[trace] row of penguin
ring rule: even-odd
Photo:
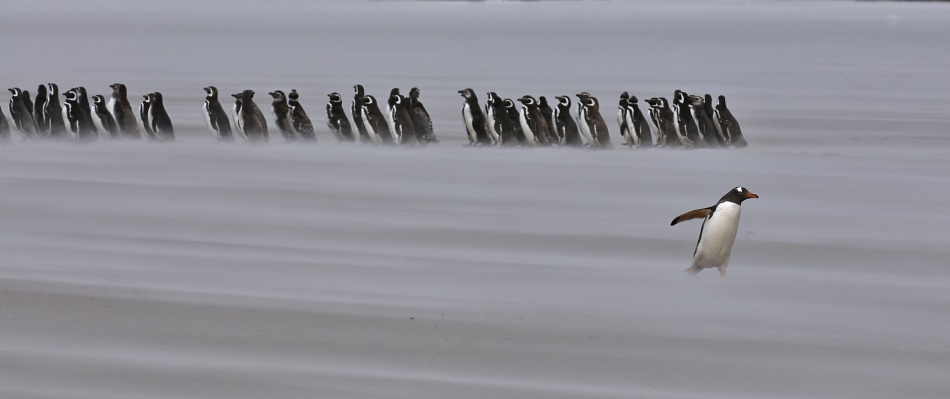
[[[119,82],[111,85],[112,93],[108,101],[103,95],[94,95],[91,104],[85,88],[75,87],[63,93],[64,101],[60,103],[58,85],[50,83],[38,86],[34,99],[26,89],[10,88],[12,95],[8,107],[14,127],[25,139],[55,139],[85,142],[96,140],[125,138],[170,141],[176,137],[160,91],[146,94],[135,112],[128,98],[127,87]],[[457,91],[463,98],[462,121],[471,146],[562,146],[610,149],[613,145],[597,98],[585,92],[574,95],[578,98],[575,111],[570,96],[556,96],[557,104],[552,108],[543,95],[536,99],[528,94],[519,98],[520,108],[510,99],[489,91],[484,107],[480,104],[474,89],[469,88]],[[638,98],[623,91],[618,104],[617,119],[624,145],[633,148],[663,147],[668,148],[708,148],[745,147],[747,143],[736,120],[727,107],[724,95],[718,96],[718,103],[713,108],[711,95],[698,96],[676,89],[671,105],[665,97],[647,98],[649,121],[639,107]],[[421,145],[440,142],[432,127],[432,120],[419,98],[420,90],[414,87],[405,98],[397,87],[392,89],[384,113],[374,96],[366,94],[362,85],[356,85],[348,116],[341,94],[331,92],[326,107],[327,127],[339,142],[356,142],[387,145]],[[236,136],[249,143],[269,141],[268,122],[253,99],[255,92],[249,89],[233,94],[234,102],[229,116],[220,102],[218,88],[208,85],[203,109],[207,126],[214,138],[223,141],[234,141]],[[297,91],[284,92],[277,90],[269,93],[272,98],[271,109],[276,127],[284,139],[290,141],[317,141],[313,123],[300,103]],[[10,143],[10,124],[0,111],[0,141]]]

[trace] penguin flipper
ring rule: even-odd
[[[712,207],[708,208],[703,208],[690,211],[682,214],[673,219],[670,225],[672,226],[684,221],[701,218],[705,219],[707,217],[712,213],[713,209]]]

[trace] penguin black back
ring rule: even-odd
[[[203,88],[206,93],[203,109],[206,123],[213,136],[219,140],[224,141],[233,141],[233,135],[231,129],[230,122],[224,109],[220,102],[218,89],[214,86],[208,86]]]
[[[137,122],[127,95],[127,89],[125,85],[120,83],[115,83],[109,86],[114,90],[107,106],[116,122],[119,132],[123,137],[131,139],[141,139],[141,134],[139,131]]]
[[[301,138],[306,141],[315,141],[316,139],[315,132],[311,121],[304,108],[299,102],[299,95],[295,89],[292,89],[288,96],[288,104],[290,108],[290,114],[292,123],[294,129]]]
[[[725,96],[721,95],[718,98],[718,103],[716,107],[717,118],[721,124],[721,128],[725,137],[728,138],[730,144],[740,148],[746,147],[748,144],[742,132],[738,122],[726,105],[726,101]]]
[[[11,116],[10,116],[16,128],[25,139],[35,139],[44,138],[43,134],[38,132],[32,113],[32,109],[27,107],[27,103],[24,101],[24,97],[28,97],[28,93],[18,88],[8,88],[12,95],[8,106]]]
[[[365,126],[365,123],[362,118],[364,104],[363,99],[365,92],[364,87],[360,84],[354,85],[354,99],[351,105],[351,114],[355,125],[360,136],[361,142],[366,143],[372,143],[374,140],[369,134]]]
[[[49,132],[49,128],[45,114],[46,112],[47,93],[46,86],[41,84],[37,88],[37,93],[34,101],[32,105],[26,104],[28,108],[32,110],[33,119],[37,129],[38,135],[47,136]]]
[[[95,95],[93,99],[94,122],[98,121],[100,137],[118,138],[118,131],[115,120],[106,107],[106,101],[103,95]]]
[[[170,118],[164,106],[162,93],[158,92],[150,93],[151,101],[151,106],[149,109],[152,130],[156,138],[161,141],[171,141],[175,139],[174,129]]]
[[[540,96],[538,99],[538,108],[545,122],[547,128],[545,132],[548,140],[553,144],[560,144],[564,138],[559,136],[553,118],[553,110],[548,103],[545,96]]]
[[[635,96],[630,96],[628,100],[628,110],[632,113],[633,125],[633,132],[636,137],[636,143],[639,148],[648,148],[653,146],[653,140],[651,128],[649,123],[640,109],[638,105],[638,98]]]
[[[583,140],[580,136],[576,122],[574,118],[571,114],[571,100],[569,96],[557,96],[558,104],[555,113],[556,129],[560,132],[557,134],[563,138],[563,142],[565,146],[578,147],[584,146]]]
[[[481,108],[474,90],[470,88],[468,88],[457,91],[465,100],[462,109],[463,122],[469,137],[470,145],[491,145],[492,142],[487,129],[486,120]]]
[[[296,135],[293,129],[291,120],[289,107],[285,93],[280,90],[276,90],[268,93],[272,98],[271,108],[275,119],[275,124],[279,131],[286,141],[296,141]]]
[[[45,119],[44,123],[49,126],[49,132],[48,137],[52,139],[63,139],[67,138],[63,112],[63,108],[59,99],[59,87],[54,83],[47,83],[47,100],[44,107],[45,111],[44,117]]]
[[[355,140],[351,125],[348,119],[343,106],[342,96],[336,92],[328,94],[329,100],[326,106],[327,118],[327,124],[331,131],[338,140],[338,142],[342,142],[346,141],[351,142]]]
[[[434,132],[431,119],[423,104],[419,99],[420,91],[416,86],[410,89],[409,102],[410,115],[414,126],[416,130],[417,139],[421,142],[432,143],[438,143],[439,141]]]

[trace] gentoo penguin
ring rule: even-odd
[[[617,117],[617,121],[620,128],[620,134],[625,141],[622,145],[626,146],[634,146],[636,140],[632,131],[633,121],[633,117],[628,106],[629,93],[625,91],[621,93],[618,105]]]
[[[408,105],[408,100],[400,94],[398,88],[394,88],[390,95],[392,128],[392,132],[394,137],[398,138],[398,143],[402,145],[414,145],[420,143],[420,138],[416,138],[416,130],[413,124]]]
[[[563,137],[563,145],[574,147],[583,147],[584,143],[580,136],[577,125],[571,114],[571,99],[567,96],[557,96],[558,104],[554,112],[556,127],[559,137]]]
[[[124,138],[139,139],[142,137],[137,124],[135,115],[127,96],[127,89],[125,85],[120,83],[115,83],[109,86],[114,89],[107,107],[115,120],[120,133]]]
[[[63,94],[65,98],[64,105],[64,112],[68,123],[67,127],[75,139],[81,142],[85,142],[94,140],[98,138],[98,132],[92,120],[85,112],[82,107],[78,90],[72,89]]]
[[[685,92],[677,89],[674,93],[674,111],[676,112],[677,120],[678,134],[684,145],[695,147],[707,147],[706,143],[701,137],[696,123],[691,114],[689,95]],[[684,136],[686,140],[683,140]]]
[[[295,141],[297,138],[292,126],[292,121],[290,117],[290,112],[285,93],[280,90],[276,90],[268,93],[272,98],[271,109],[275,119],[275,124],[278,130],[286,141]]]
[[[11,143],[11,137],[9,127],[9,123],[2,111],[2,108],[0,108],[0,143],[7,144]]]
[[[224,109],[219,100],[219,90],[214,86],[207,86],[202,89],[206,92],[206,96],[203,107],[206,124],[212,135],[216,139],[220,141],[233,141],[233,137],[229,120]]]
[[[580,132],[585,140],[586,144],[592,146],[596,145],[595,141],[590,130],[590,125],[588,122],[589,119],[584,104],[585,100],[591,96],[588,92],[583,92],[575,95],[579,99],[577,105],[577,115],[575,120]]]
[[[462,108],[463,123],[465,127],[470,141],[470,145],[489,145],[493,144],[492,140],[488,132],[485,118],[482,112],[475,92],[471,88],[468,88],[457,91],[461,96],[465,98]]]
[[[363,112],[363,98],[365,95],[364,88],[361,84],[354,85],[354,99],[351,105],[351,113],[353,120],[353,124],[356,125],[362,143],[376,143],[376,138],[370,136],[368,131],[362,118]]]
[[[149,120],[151,123],[151,129],[157,140],[164,141],[173,141],[175,137],[174,129],[170,118],[164,106],[162,94],[159,92],[149,93],[151,100],[151,105],[149,108]]]
[[[373,142],[379,144],[387,144],[391,145],[395,144],[393,137],[389,129],[389,124],[379,107],[375,97],[371,95],[364,95],[362,98],[363,102],[362,109],[362,119],[368,135],[371,137]]]
[[[693,262],[688,270],[689,274],[695,274],[706,268],[718,268],[720,275],[725,275],[739,224],[741,204],[744,200],[759,197],[741,186],[734,188],[727,193],[714,206],[693,210],[680,215],[673,219],[671,226],[683,221],[700,218],[704,218],[697,244],[694,251]]]
[[[518,144],[529,146],[537,144],[532,137],[530,143],[522,128],[520,122],[520,114],[514,102],[510,99],[507,98],[502,100],[504,106],[510,120],[511,120],[515,138]]]
[[[538,108],[547,126],[546,134],[551,144],[555,144],[560,145],[564,138],[559,136],[556,129],[556,124],[553,117],[553,110],[548,103],[545,96],[540,96],[538,99]]]
[[[692,95],[687,99],[691,115],[695,122],[701,138],[705,143],[707,147],[718,148],[720,145],[715,128],[711,119],[709,119],[705,111],[704,101],[703,97]]]
[[[15,127],[25,139],[38,139],[42,137],[37,130],[31,109],[27,108],[26,104],[23,99],[27,94],[19,88],[10,88],[9,90],[12,94],[8,108]]]
[[[635,139],[635,145],[639,148],[648,148],[653,146],[653,140],[651,128],[649,123],[640,109],[639,110],[638,99],[636,96],[631,96],[627,99],[629,112],[632,117],[633,136]]]
[[[736,146],[738,148],[742,148],[748,145],[741,131],[741,129],[737,121],[726,106],[726,98],[721,94],[718,98],[718,103],[716,106],[716,119],[720,125],[724,136],[727,138],[729,144]]]
[[[709,94],[704,94],[704,110],[707,116],[712,123],[720,146],[725,147],[729,145],[729,141],[721,130],[721,126],[717,119],[712,101],[712,96]]]
[[[613,147],[609,137],[608,127],[599,111],[599,102],[596,97],[588,95],[581,96],[585,93],[577,94],[578,97],[582,97],[583,112],[585,116],[585,121],[594,143],[594,147],[605,149],[612,149]]]
[[[494,92],[487,92],[488,99],[486,106],[486,114],[490,113],[493,117],[494,122],[492,127],[499,136],[500,144],[504,146],[509,146],[518,145],[519,143],[515,133],[514,124],[521,122],[511,120],[505,106],[505,102]]]
[[[417,139],[426,143],[438,143],[439,141],[434,132],[432,125],[432,121],[426,109],[419,99],[420,91],[416,86],[410,89],[409,102],[409,109],[413,124],[416,130]]]
[[[154,132],[152,128],[152,124],[150,110],[151,105],[154,97],[151,92],[150,94],[143,95],[143,101],[140,105],[138,111],[141,120],[143,125],[145,137],[143,138],[150,139],[155,139],[156,137]]]
[[[96,125],[101,138],[110,138],[114,139],[119,137],[118,129],[115,121],[113,117],[106,108],[106,101],[102,95],[97,95],[92,97],[93,103],[93,110],[94,112],[93,121]]]
[[[299,95],[295,89],[292,89],[288,96],[288,104],[290,108],[291,121],[294,129],[301,138],[306,141],[316,141],[315,132],[311,121],[303,107],[299,102]],[[349,141],[352,141],[352,133]]]
[[[328,94],[329,100],[326,106],[327,118],[327,124],[331,131],[338,140],[338,142],[350,141],[351,142],[355,140],[350,122],[347,117],[343,107],[342,96],[336,92]]]
[[[544,124],[544,120],[537,105],[537,101],[530,95],[526,95],[517,100],[523,104],[519,113],[519,122],[522,130],[527,140],[526,145],[534,146],[535,145],[549,145],[545,131],[548,127]]]
[[[253,101],[254,91],[250,90],[245,90],[240,93],[232,94],[237,100],[234,107],[235,117],[234,115],[236,129],[248,142],[257,143],[267,142],[269,138],[266,123],[263,114]]]
[[[32,110],[33,117],[37,131],[37,134],[43,137],[47,136],[49,132],[49,127],[46,123],[47,119],[45,114],[46,110],[47,94],[46,85],[40,84],[37,88],[37,93],[33,105],[27,104],[28,108]]]
[[[64,118],[64,109],[59,100],[59,86],[53,83],[47,83],[47,100],[44,106],[45,110],[45,125],[49,126],[48,137],[52,139],[63,139],[68,138]]]

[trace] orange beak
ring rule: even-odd
[[[759,198],[759,196],[753,193],[749,192],[746,194],[746,198]]]

